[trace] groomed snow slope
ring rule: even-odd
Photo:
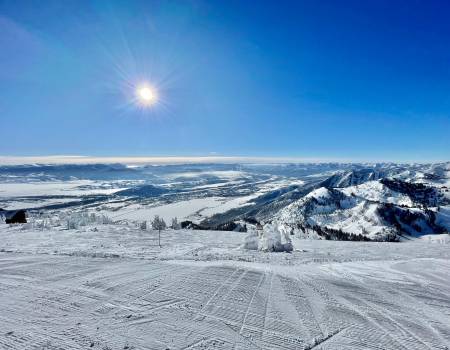
[[[31,231],[0,224],[0,348],[9,349],[322,349],[444,349],[450,346],[450,251],[447,245],[420,240],[409,243],[374,243],[295,240],[293,254],[246,251],[239,248],[245,235],[233,232],[191,231],[163,231],[162,248],[155,246],[155,232],[143,232],[131,227],[111,226],[86,227],[78,231]]]

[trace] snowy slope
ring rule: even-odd
[[[354,196],[365,199],[371,201],[396,204],[411,207],[415,204],[408,195],[394,191],[389,188],[383,184],[379,181],[370,181],[363,184],[355,186],[352,186],[342,189],[342,192],[348,196]]]
[[[154,241],[155,233],[123,225],[96,225],[77,230],[35,230],[20,226],[0,225],[0,349],[90,349],[97,350],[164,349],[236,349],[247,350],[348,349],[444,349],[450,347],[449,298],[450,251],[445,240],[420,240],[400,244],[371,242],[347,242],[294,240],[295,250],[291,253],[267,253],[240,249],[244,234],[233,232],[189,231],[164,231],[161,249]]]
[[[362,239],[366,238],[378,240],[390,239],[397,239],[401,236],[406,235],[416,237],[425,234],[450,232],[450,226],[446,218],[447,213],[437,209],[431,210],[420,207],[415,207],[415,202],[407,194],[394,191],[379,181],[370,181],[357,186],[351,186],[343,189],[339,188],[331,189],[323,187],[313,191],[282,210],[272,218],[280,225],[289,227],[293,233],[310,236],[316,234],[323,237],[330,237],[334,239]],[[354,237],[350,235],[361,235],[361,237]]]

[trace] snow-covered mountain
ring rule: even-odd
[[[392,173],[387,170],[381,170],[376,169],[366,168],[367,169],[362,169],[339,172],[333,175],[327,179],[322,183],[323,186],[329,188],[340,188],[357,185],[364,183],[368,181],[377,180],[388,176]]]
[[[359,181],[376,176],[373,172],[365,172],[363,177],[347,176],[338,181],[335,175],[322,183],[328,185],[333,184],[337,187],[321,187],[312,191],[300,199],[282,209],[273,218],[274,222],[295,234],[315,238],[360,240],[360,239],[383,240],[395,240],[402,238],[417,237],[425,234],[442,233],[450,230],[447,219],[448,210],[444,205],[443,209],[438,205],[447,201],[438,188],[428,184],[407,182],[397,179],[384,178],[374,181]],[[364,182],[358,185],[341,188],[344,184],[356,182]]]

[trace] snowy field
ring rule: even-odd
[[[266,253],[241,249],[245,234],[234,232],[172,230],[162,231],[162,248],[157,247],[156,232],[141,231],[130,225],[110,225],[86,226],[78,230],[40,230],[0,224],[0,349],[316,349],[448,349],[450,345],[450,248],[448,234],[404,243],[347,242],[295,239],[293,253]]]

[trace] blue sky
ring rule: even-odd
[[[0,155],[27,156],[62,154],[100,156],[194,156],[213,155],[385,160],[450,160],[450,39],[449,3],[445,1],[202,1],[5,1],[0,0],[0,114],[1,130]],[[161,102],[152,108],[143,109],[132,102],[136,86],[145,81],[156,86]]]

